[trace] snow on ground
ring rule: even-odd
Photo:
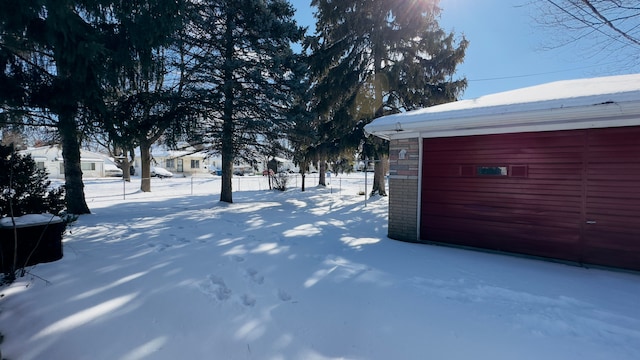
[[[640,359],[640,278],[638,274],[576,267],[544,261],[444,247],[397,242],[386,238],[388,198],[363,199],[364,181],[361,174],[333,177],[329,188],[317,188],[313,178],[304,194],[297,188],[284,192],[268,191],[265,177],[234,177],[234,204],[218,203],[220,178],[153,179],[152,193],[138,193],[139,179],[125,186],[118,178],[86,181],[87,201],[94,214],[80,217],[64,238],[64,259],[32,268],[29,275],[0,290],[0,329],[5,339],[0,346],[3,357],[12,360],[47,359],[509,359]],[[300,179],[291,184],[298,188]]]

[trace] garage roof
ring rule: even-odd
[[[560,81],[483,96],[472,100],[463,100],[379,118],[364,127],[366,132],[386,139],[421,137],[438,137],[523,132],[562,130],[640,125],[640,74],[627,75]]]

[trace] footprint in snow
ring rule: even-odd
[[[165,244],[159,244],[150,246],[154,248],[156,252],[162,252],[169,248],[169,246]]]
[[[278,298],[282,301],[290,301],[292,298],[292,296],[287,292],[281,289],[278,289]]]
[[[264,283],[264,276],[260,275],[257,270],[251,268],[246,270],[247,275],[250,279],[253,282],[260,285]]]
[[[248,307],[252,307],[254,306],[256,302],[256,298],[253,296],[248,294],[244,294],[242,297],[242,304]]]
[[[207,295],[215,298],[220,301],[228,300],[231,295],[232,291],[226,285],[222,278],[214,275],[209,275],[206,280],[200,283],[199,287],[202,292]]]

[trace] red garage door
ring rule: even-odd
[[[640,128],[622,128],[438,138],[424,140],[421,237],[425,241],[440,242],[549,257],[587,263],[640,269]]]

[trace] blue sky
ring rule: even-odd
[[[493,93],[560,80],[624,74],[640,72],[640,66],[632,67],[623,67],[615,58],[601,57],[591,57],[589,39],[572,45],[551,50],[543,50],[553,43],[553,29],[542,29],[534,19],[537,14],[535,8],[527,4],[530,0],[441,0],[440,5],[442,9],[440,24],[443,29],[466,37],[470,42],[463,64],[458,67],[458,75],[467,77],[469,84],[461,99],[469,99]],[[312,26],[315,22],[309,0],[291,0],[297,10],[296,19],[301,26]]]

